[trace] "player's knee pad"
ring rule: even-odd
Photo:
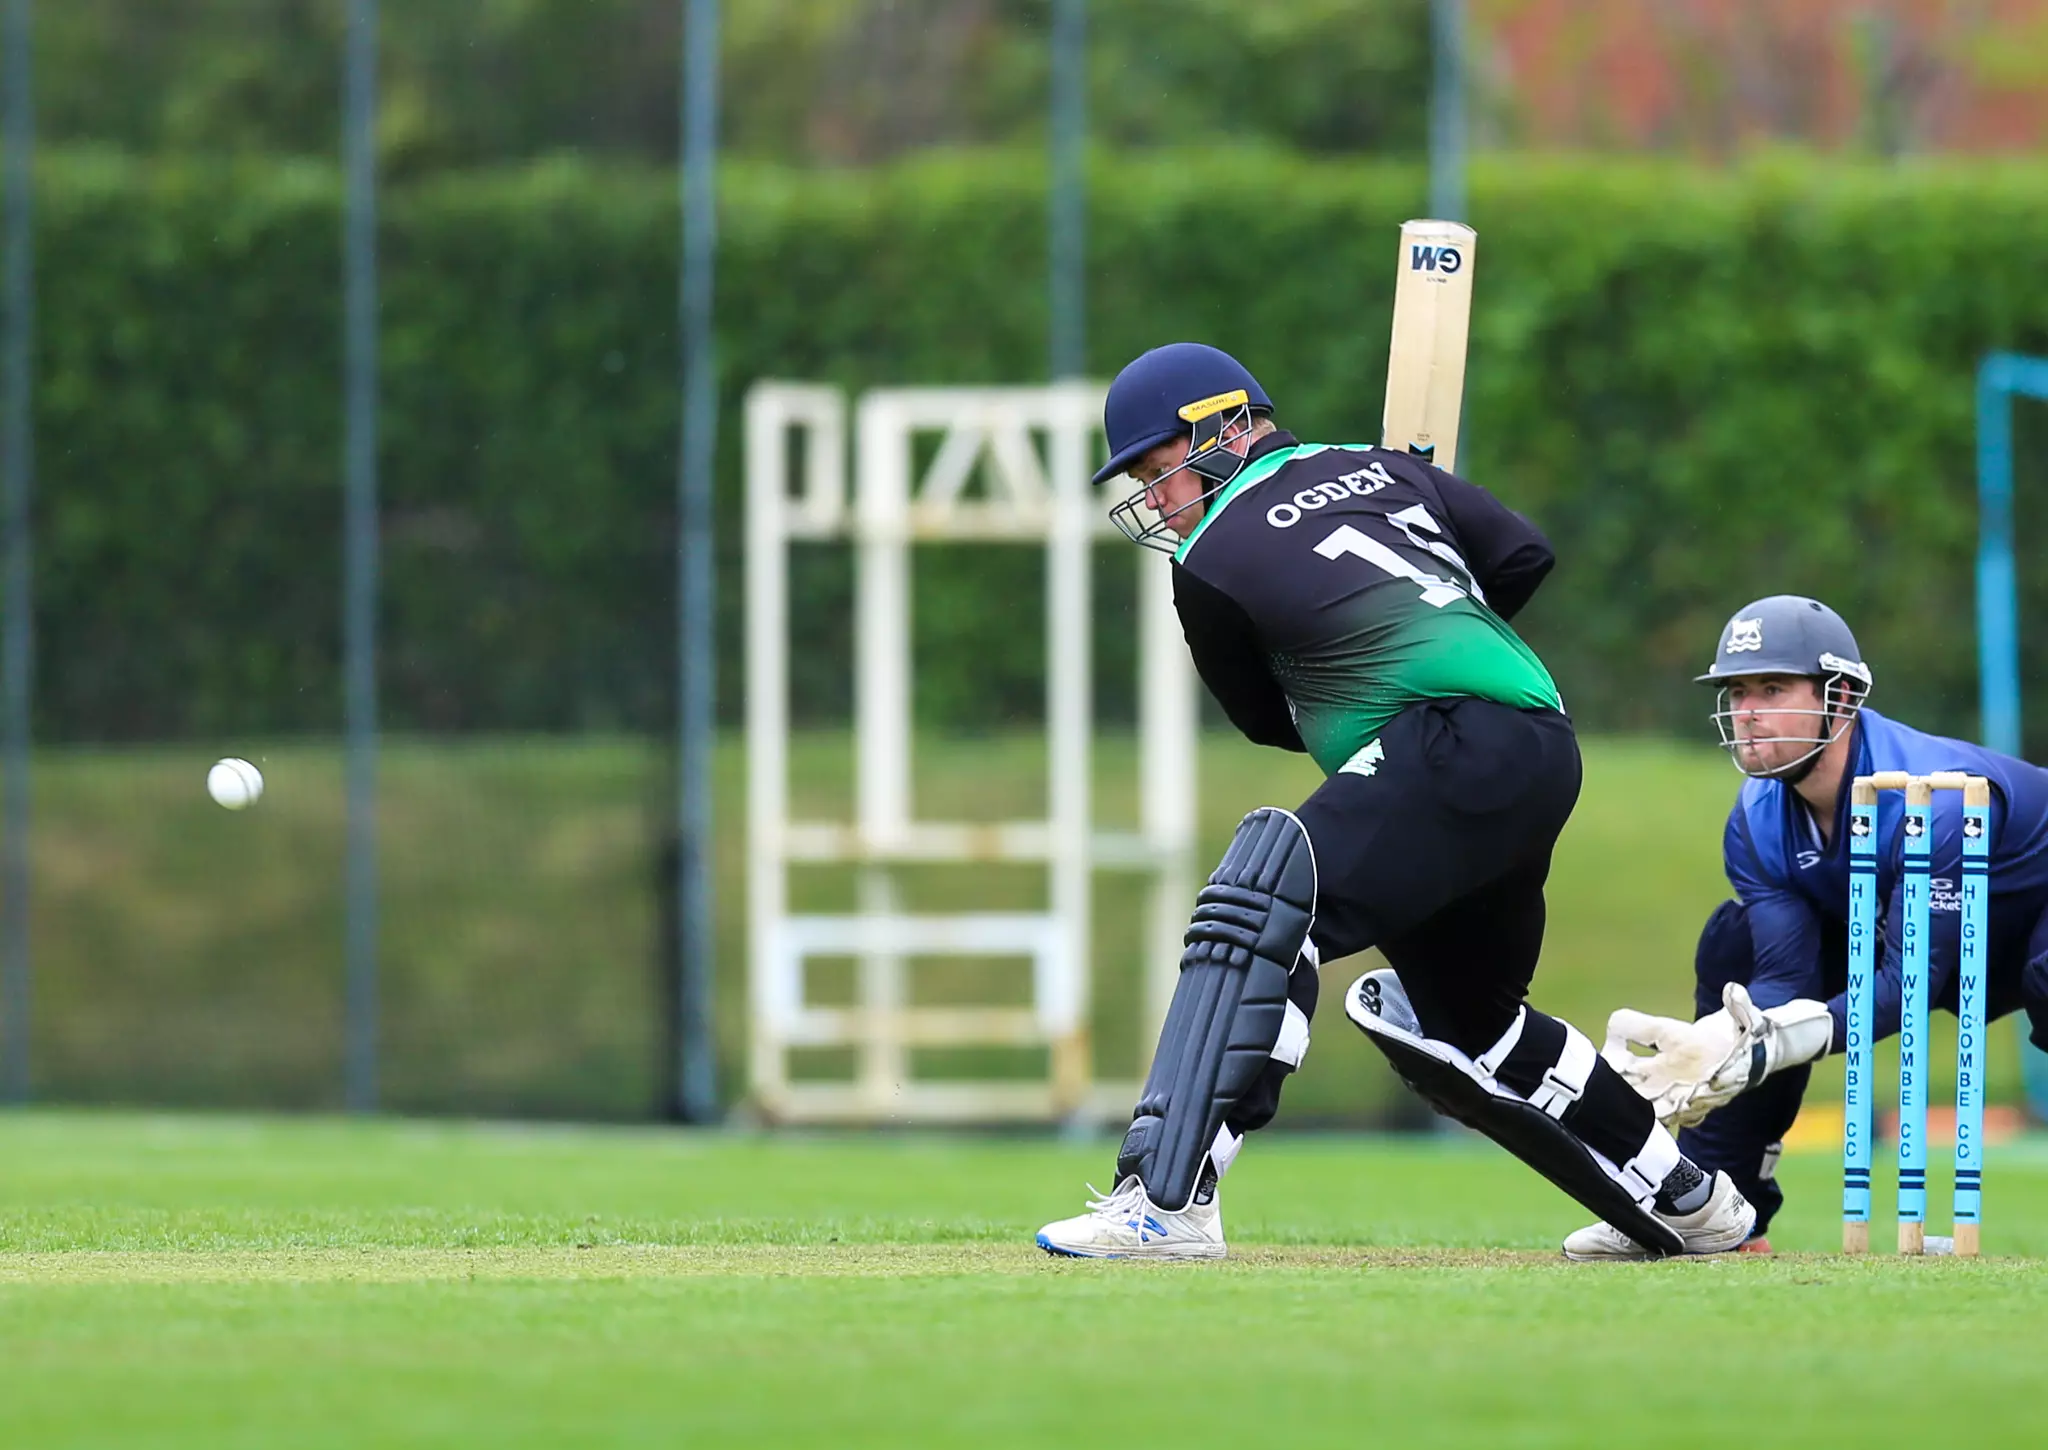
[[[1657,1254],[1682,1252],[1679,1234],[1648,1211],[1655,1192],[1677,1162],[1677,1148],[1668,1135],[1659,1131],[1638,1140],[1626,1161],[1618,1161],[1575,1132],[1567,1120],[1585,1104],[1585,1084],[1599,1076],[1598,1053],[1566,1024],[1525,1011],[1499,1042],[1478,1060],[1425,1035],[1395,971],[1385,968],[1360,977],[1346,995],[1346,1011],[1407,1084],[1438,1111],[1486,1135],[1602,1219]],[[1504,1082],[1499,1072],[1529,1034],[1529,1016],[1564,1030],[1559,1034],[1540,1027],[1510,1071],[1534,1088],[1527,1094]],[[1589,1054],[1594,1065],[1581,1067]],[[1573,1041],[1586,1043],[1583,1054]]]
[[[1312,844],[1296,816],[1269,806],[1244,818],[1222,861],[1200,892],[1185,942],[1179,977],[1143,1093],[1118,1156],[1118,1179],[1137,1174],[1155,1205],[1178,1211],[1192,1199],[1206,1155],[1223,1121],[1258,1088],[1271,1063],[1298,1064],[1306,1050],[1312,995],[1304,1007],[1289,990],[1315,917],[1316,876]]]

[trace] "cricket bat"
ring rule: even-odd
[[[1383,447],[1411,452],[1448,471],[1455,467],[1467,348],[1476,231],[1457,222],[1413,219],[1402,226],[1383,420]]]

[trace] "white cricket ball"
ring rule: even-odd
[[[261,797],[264,787],[263,777],[257,767],[245,760],[237,758],[225,758],[215,763],[208,772],[207,789],[212,798],[220,805],[231,810],[241,810],[253,804]]]

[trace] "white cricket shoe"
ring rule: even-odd
[[[1191,1204],[1180,1212],[1170,1212],[1153,1205],[1135,1174],[1125,1179],[1110,1195],[1091,1198],[1087,1213],[1046,1225],[1036,1236],[1037,1245],[1052,1255],[1075,1257],[1187,1259],[1224,1257],[1226,1253],[1217,1198],[1204,1205]],[[1100,1193],[1090,1184],[1089,1193]]]
[[[1754,1228],[1756,1211],[1724,1172],[1716,1171],[1707,1204],[1687,1215],[1654,1215],[1681,1234],[1686,1254],[1709,1254],[1739,1250]],[[1563,1243],[1563,1255],[1572,1261],[1639,1260],[1652,1257],[1649,1251],[1607,1223],[1601,1221],[1574,1232]]]

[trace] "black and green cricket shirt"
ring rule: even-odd
[[[1197,669],[1233,723],[1254,741],[1306,752],[1330,775],[1368,746],[1394,714],[1419,701],[1468,695],[1520,708],[1563,709],[1559,693],[1544,665],[1508,624],[1550,570],[1555,558],[1543,533],[1484,490],[1405,453],[1364,445],[1301,444],[1279,431],[1258,439],[1243,470],[1208,505],[1200,524],[1175,552],[1174,599]]]

